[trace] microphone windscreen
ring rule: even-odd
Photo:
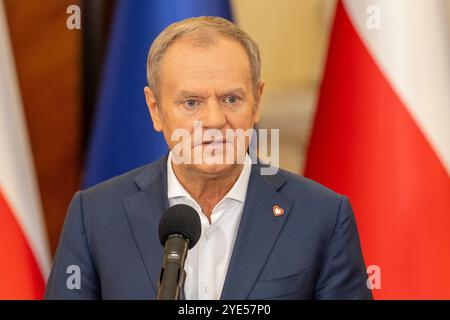
[[[169,236],[176,234],[181,234],[189,240],[189,249],[195,246],[201,235],[201,223],[200,218],[196,210],[190,206],[183,204],[179,204],[168,208],[166,212],[162,216],[159,225],[159,236],[161,244],[164,246]]]

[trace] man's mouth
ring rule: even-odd
[[[229,142],[224,139],[219,139],[215,140],[204,140],[200,142],[194,144],[194,147],[196,147],[200,145],[205,146],[211,146],[223,144],[228,143]]]

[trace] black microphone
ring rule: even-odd
[[[181,291],[183,287],[186,275],[184,269],[184,264],[187,256],[188,250],[194,247],[198,241],[201,235],[201,223],[198,214],[194,208],[184,204],[179,204],[169,208],[162,216],[159,225],[159,236],[161,243],[164,248],[164,256],[157,289],[157,300],[179,300]]]

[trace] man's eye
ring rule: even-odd
[[[232,104],[236,104],[238,101],[238,97],[236,96],[229,96],[225,98],[225,103]]]
[[[194,99],[188,99],[184,101],[185,106],[186,106],[190,108],[193,108],[197,106],[198,105],[198,101]]]

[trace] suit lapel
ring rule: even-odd
[[[135,182],[141,190],[137,193],[123,200],[124,206],[134,239],[135,241],[156,295],[156,290],[163,257],[163,248],[159,242],[158,228],[160,217],[168,209],[167,190],[167,170],[166,166],[167,160],[167,155],[154,163],[135,178]]]
[[[267,176],[260,176],[260,167],[259,163],[252,166],[252,173],[249,182],[245,205],[228,270],[221,297],[221,299],[227,300],[234,299],[247,299],[263,268],[286,220],[290,210],[291,204],[277,191],[285,184],[285,180],[281,175]],[[275,216],[273,212],[273,207],[277,205],[284,210],[284,214],[280,216]]]

